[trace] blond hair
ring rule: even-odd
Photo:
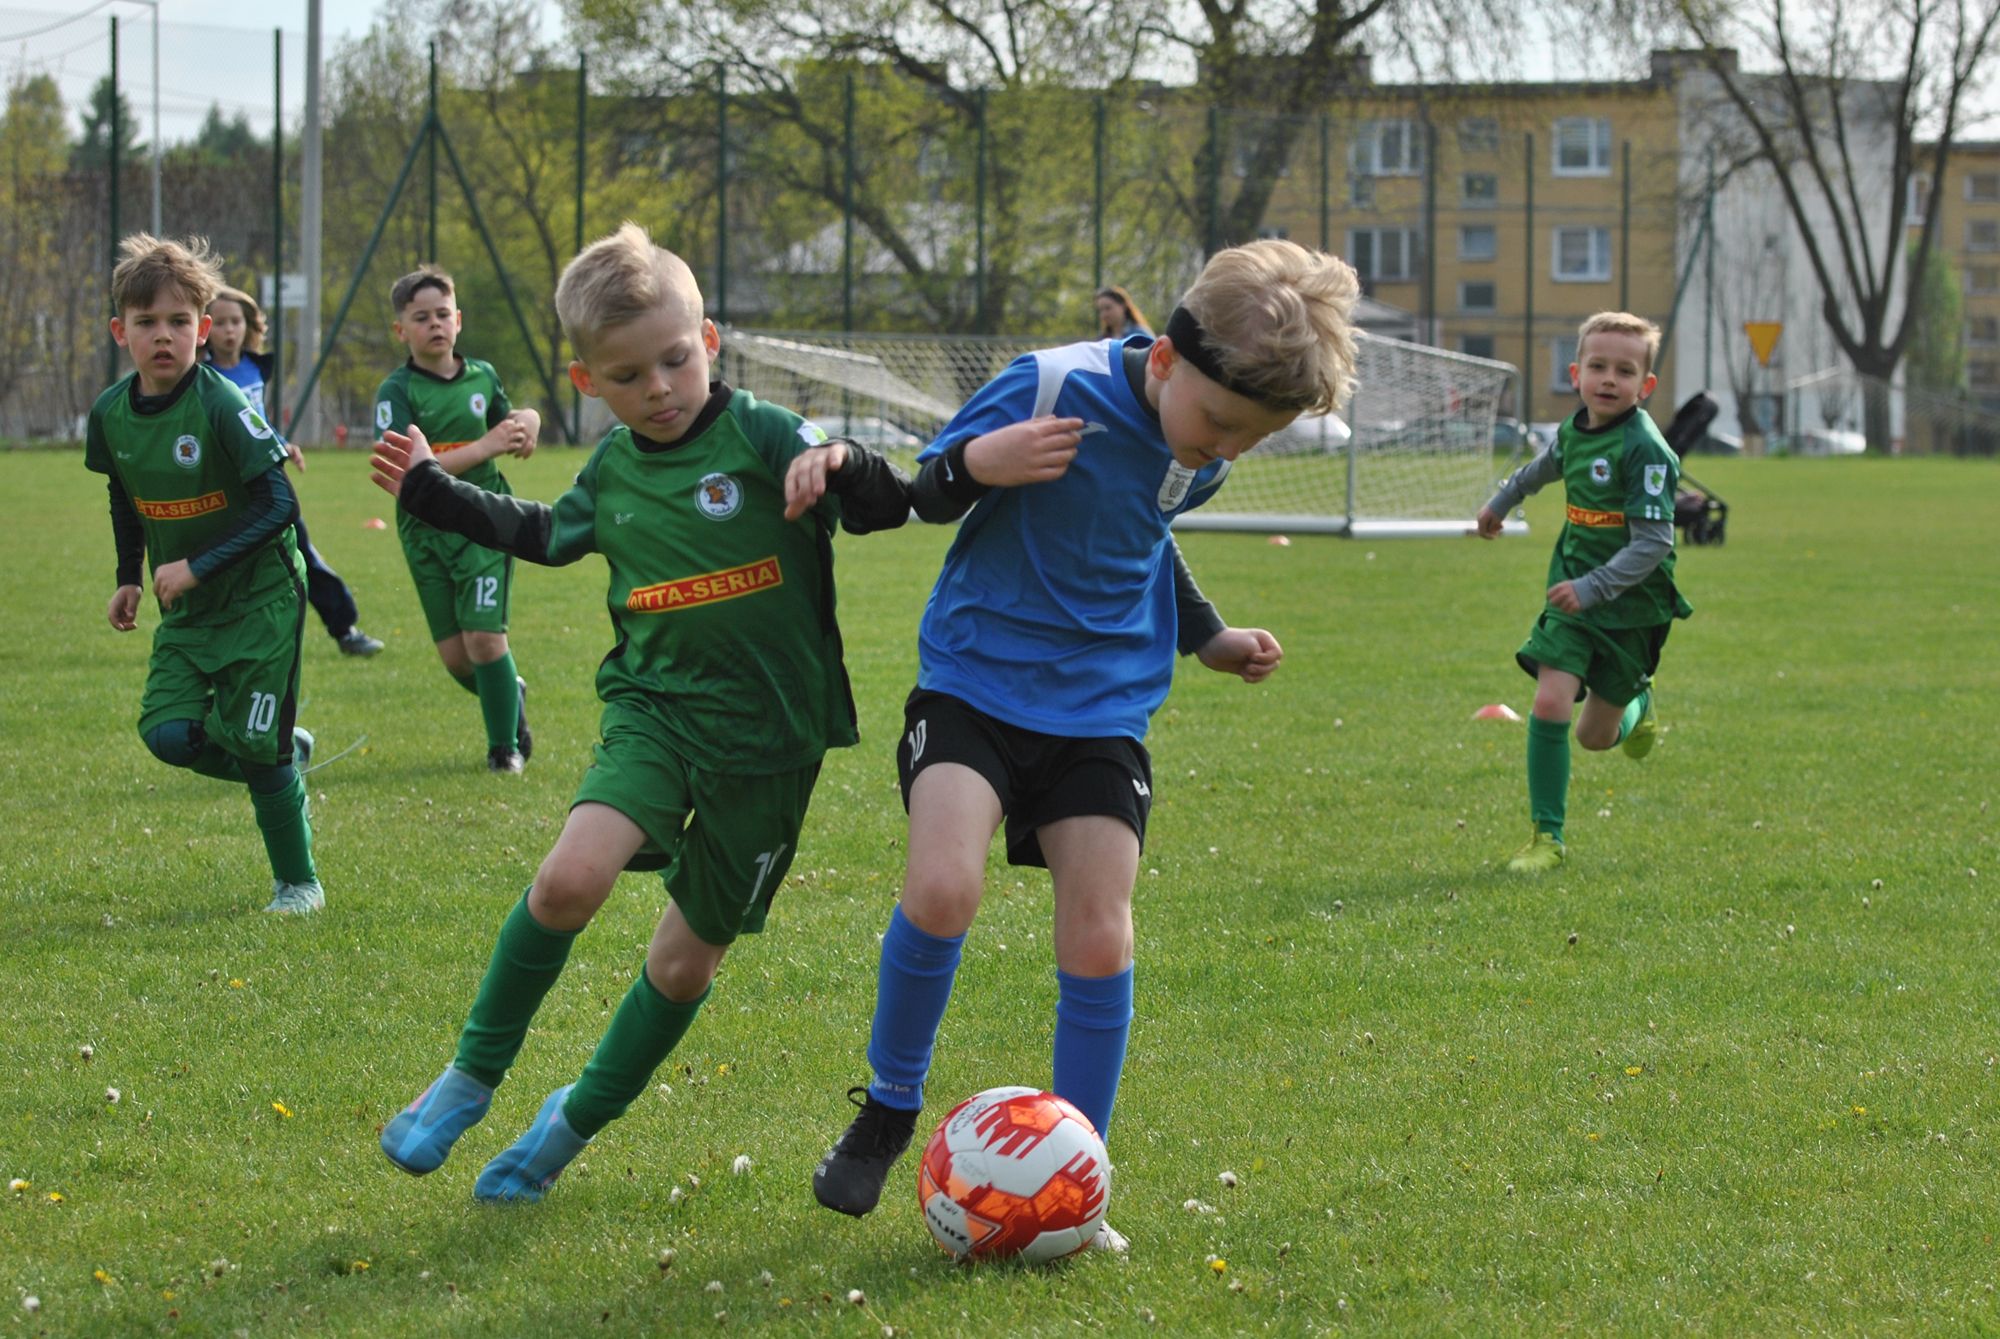
[[[120,259],[112,274],[111,296],[115,315],[130,309],[149,307],[162,297],[172,293],[189,301],[198,316],[203,315],[224,283],[220,263],[204,237],[192,236],[182,240],[162,239],[143,232],[126,237],[119,247]]]
[[[1350,313],[1361,292],[1355,271],[1342,259],[1283,240],[1265,239],[1216,252],[1179,304],[1201,324],[1209,350],[1234,388],[1272,408],[1330,413],[1353,391],[1357,349]]]
[[[1627,312],[1617,311],[1603,311],[1586,318],[1579,327],[1577,345],[1579,360],[1589,335],[1607,333],[1637,336],[1645,342],[1646,352],[1645,363],[1642,372],[1650,373],[1657,358],[1662,336],[1660,328],[1650,320]]]
[[[581,358],[592,340],[606,331],[647,314],[677,297],[699,322],[703,314],[703,299],[692,271],[681,258],[654,243],[643,226],[628,220],[616,231],[590,244],[565,267],[555,291],[555,306],[564,331]]]
[[[243,312],[246,330],[243,348],[246,352],[263,353],[267,329],[267,322],[260,305],[247,292],[224,284],[210,301],[210,308],[215,302],[225,300],[237,303]]]
[[[392,287],[391,296],[392,308],[398,316],[414,299],[418,292],[427,287],[437,287],[446,298],[454,295],[453,279],[446,271],[427,263],[416,270],[399,278]]]

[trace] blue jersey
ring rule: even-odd
[[[210,361],[209,365],[218,373],[239,387],[252,406],[261,416],[264,411],[265,373],[249,353],[245,353],[234,366],[224,367]]]
[[[987,491],[962,521],[921,621],[919,687],[951,694],[996,718],[1033,731],[1067,737],[1142,736],[1171,684],[1177,631],[1170,525],[1174,517],[1208,500],[1229,470],[1225,460],[1192,472],[1175,463],[1156,417],[1134,392],[1120,360],[1123,344],[1150,345],[1148,336],[1071,345],[1022,356],[973,397],[919,457],[924,461],[984,432],[1042,415],[1081,418],[1105,430],[1088,432],[1067,472],[1058,480]]]

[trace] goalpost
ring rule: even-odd
[[[1496,484],[1493,434],[1498,410],[1516,373],[1509,364],[1358,333],[1357,392],[1341,417],[1304,416],[1238,460],[1217,500],[1177,521],[1179,528],[1329,533],[1360,538],[1462,535]],[[907,468],[963,402],[1014,359],[1049,343],[1003,337],[769,332],[733,329],[723,339],[722,376],[820,424],[826,431],[882,450]]]

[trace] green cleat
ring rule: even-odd
[[[1509,872],[1537,874],[1552,870],[1561,865],[1565,858],[1565,848],[1562,842],[1547,832],[1536,831],[1529,843],[1524,846],[1508,861],[1506,868]]]
[[[1648,756],[1657,743],[1659,732],[1657,717],[1649,701],[1645,714],[1634,724],[1621,745],[1623,752],[1632,759],[1639,760]]]

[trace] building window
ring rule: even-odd
[[[1264,225],[1259,227],[1258,232],[1259,239],[1266,239],[1289,240],[1289,229],[1285,226]]]
[[[1576,359],[1577,340],[1574,335],[1556,337],[1550,344],[1552,365],[1550,386],[1552,390],[1565,393],[1575,392],[1576,387],[1571,375],[1571,368]]]
[[[1493,312],[1497,306],[1496,285],[1489,281],[1476,282],[1461,282],[1459,286],[1459,308],[1466,312]]]
[[[1563,282],[1607,282],[1611,277],[1611,236],[1609,228],[1575,227],[1558,227],[1553,230],[1553,278]]]
[[[1465,173],[1462,177],[1461,199],[1464,206],[1470,208],[1492,208],[1498,203],[1498,176],[1491,173]]]
[[[1350,202],[1353,206],[1361,208],[1372,208],[1375,203],[1375,177],[1357,174],[1350,177]]]
[[[1986,389],[2000,387],[2000,363],[1990,360],[1974,360],[1967,363],[1968,385],[1973,388]]]
[[[1471,225],[1459,227],[1459,259],[1463,261],[1491,261],[1497,258],[1497,229],[1489,225]]]
[[[1347,259],[1363,280],[1371,283],[1409,281],[1415,272],[1418,235],[1415,229],[1399,228],[1352,229],[1348,233]]]
[[[2000,220],[1988,219],[1976,219],[1965,222],[1965,246],[1968,251],[1985,252],[2000,250]]]
[[[1966,267],[1964,280],[1966,293],[1973,295],[1980,295],[2000,293],[2000,266],[1986,265],[1975,265]]]
[[[2000,346],[2000,317],[1992,316],[1973,316],[1968,319],[1966,330],[1968,345],[1975,347],[1987,347]]]
[[[1459,351],[1470,356],[1491,359],[1495,357],[1495,338],[1490,334],[1464,334],[1459,337]]]
[[[1356,174],[1368,176],[1413,176],[1421,172],[1423,165],[1423,126],[1412,120],[1363,121],[1351,147],[1351,164]]]
[[[1604,118],[1569,117],[1557,119],[1554,124],[1553,145],[1553,171],[1556,176],[1594,176],[1609,175],[1611,170],[1611,122]]]
[[[1500,138],[1498,120],[1493,117],[1480,116],[1465,118],[1459,121],[1457,128],[1457,145],[1460,153],[1490,153],[1498,151]]]
[[[2000,202],[2000,173],[1985,172],[1968,174],[1965,180],[1965,198],[1968,202],[1981,203],[1991,203]]]
[[[1930,176],[1926,173],[1912,173],[1908,180],[1907,214],[1908,222],[1913,225],[1922,224],[1927,217],[1932,193]]]

